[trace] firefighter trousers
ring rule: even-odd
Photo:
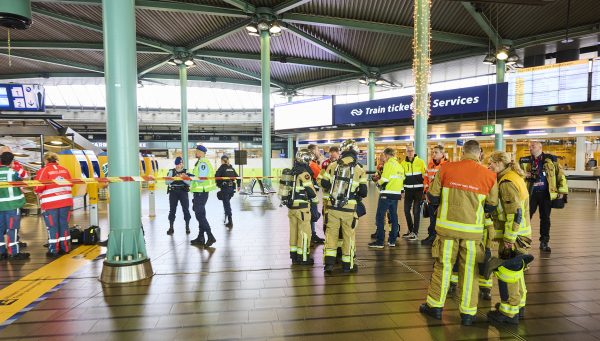
[[[297,209],[291,208],[288,212],[290,231],[290,253],[296,252],[303,262],[304,261],[308,260],[310,252],[311,232],[311,216],[309,208],[301,208]]]
[[[524,279],[524,274],[525,264],[512,264],[510,265],[502,266],[494,273],[498,279],[498,283],[501,301],[499,309],[501,313],[509,317],[512,317],[520,312],[518,310],[526,305],[526,301],[527,291]],[[528,245],[531,239],[518,237],[519,242],[513,244],[516,249],[516,253],[527,253]],[[504,252],[504,242],[499,242],[499,253],[501,256]]]
[[[330,208],[329,208],[325,217],[326,223],[325,244],[324,248],[325,264],[330,265],[335,264],[337,252],[339,235],[340,229],[341,229],[343,239],[342,246],[342,263],[349,263],[349,269],[353,269],[355,265],[354,263],[355,249],[355,229],[358,219],[354,211],[346,212]]]
[[[429,307],[443,308],[450,283],[453,265],[458,257],[458,281],[457,292],[459,299],[459,309],[462,314],[475,315],[477,310],[479,291],[478,282],[479,270],[477,264],[477,254],[482,252],[481,247],[481,242],[478,240],[454,239],[445,237],[438,234],[432,246],[432,256],[434,259],[434,269],[428,290],[427,303]]]

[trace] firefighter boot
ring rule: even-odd
[[[213,236],[212,232],[208,232],[207,234],[208,238],[207,237],[206,247],[209,247],[213,245],[216,241],[215,237]]]
[[[343,262],[342,265],[342,269],[344,273],[353,273],[357,272],[357,267],[355,263],[351,269],[350,264],[350,262]]]
[[[442,314],[443,308],[440,308],[430,307],[425,303],[424,303],[420,305],[419,310],[422,314],[425,314],[430,316],[438,320],[442,320]]]

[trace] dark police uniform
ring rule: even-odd
[[[230,201],[235,192],[236,186],[240,186],[240,179],[217,179],[216,182],[217,187],[219,187],[221,192],[219,200],[220,198],[222,200],[225,213],[227,220],[226,227],[233,227],[232,218],[232,213]],[[219,178],[220,177],[239,177],[232,165],[228,164],[222,164],[215,173],[215,177]]]
[[[170,224],[170,228],[168,234],[173,234],[173,227],[178,203],[181,203],[182,208],[186,225],[186,233],[190,234],[189,223],[191,219],[191,215],[189,211],[189,198],[188,194],[190,186],[190,181],[177,180],[170,183],[167,180],[170,208],[168,219]],[[187,175],[187,170],[183,169],[179,171],[174,168],[169,170],[167,177],[179,177]]]

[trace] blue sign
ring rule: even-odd
[[[502,110],[507,108],[508,83],[502,83],[442,91],[431,93],[431,116],[440,116],[491,111],[496,110]],[[412,108],[412,95],[393,98],[339,105],[334,105],[334,125],[345,124],[407,119],[412,118],[413,113]]]
[[[45,110],[44,101],[44,90],[43,86],[39,85],[4,84],[0,84],[0,110],[7,111],[27,111],[36,112]]]

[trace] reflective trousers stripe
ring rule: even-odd
[[[476,250],[475,241],[469,239],[466,243],[466,248],[467,252],[465,265],[464,272],[464,277],[460,307],[460,312],[464,314],[475,315],[477,311],[477,307],[471,307],[471,291],[473,286],[469,284],[474,282],[474,275],[476,259]]]

